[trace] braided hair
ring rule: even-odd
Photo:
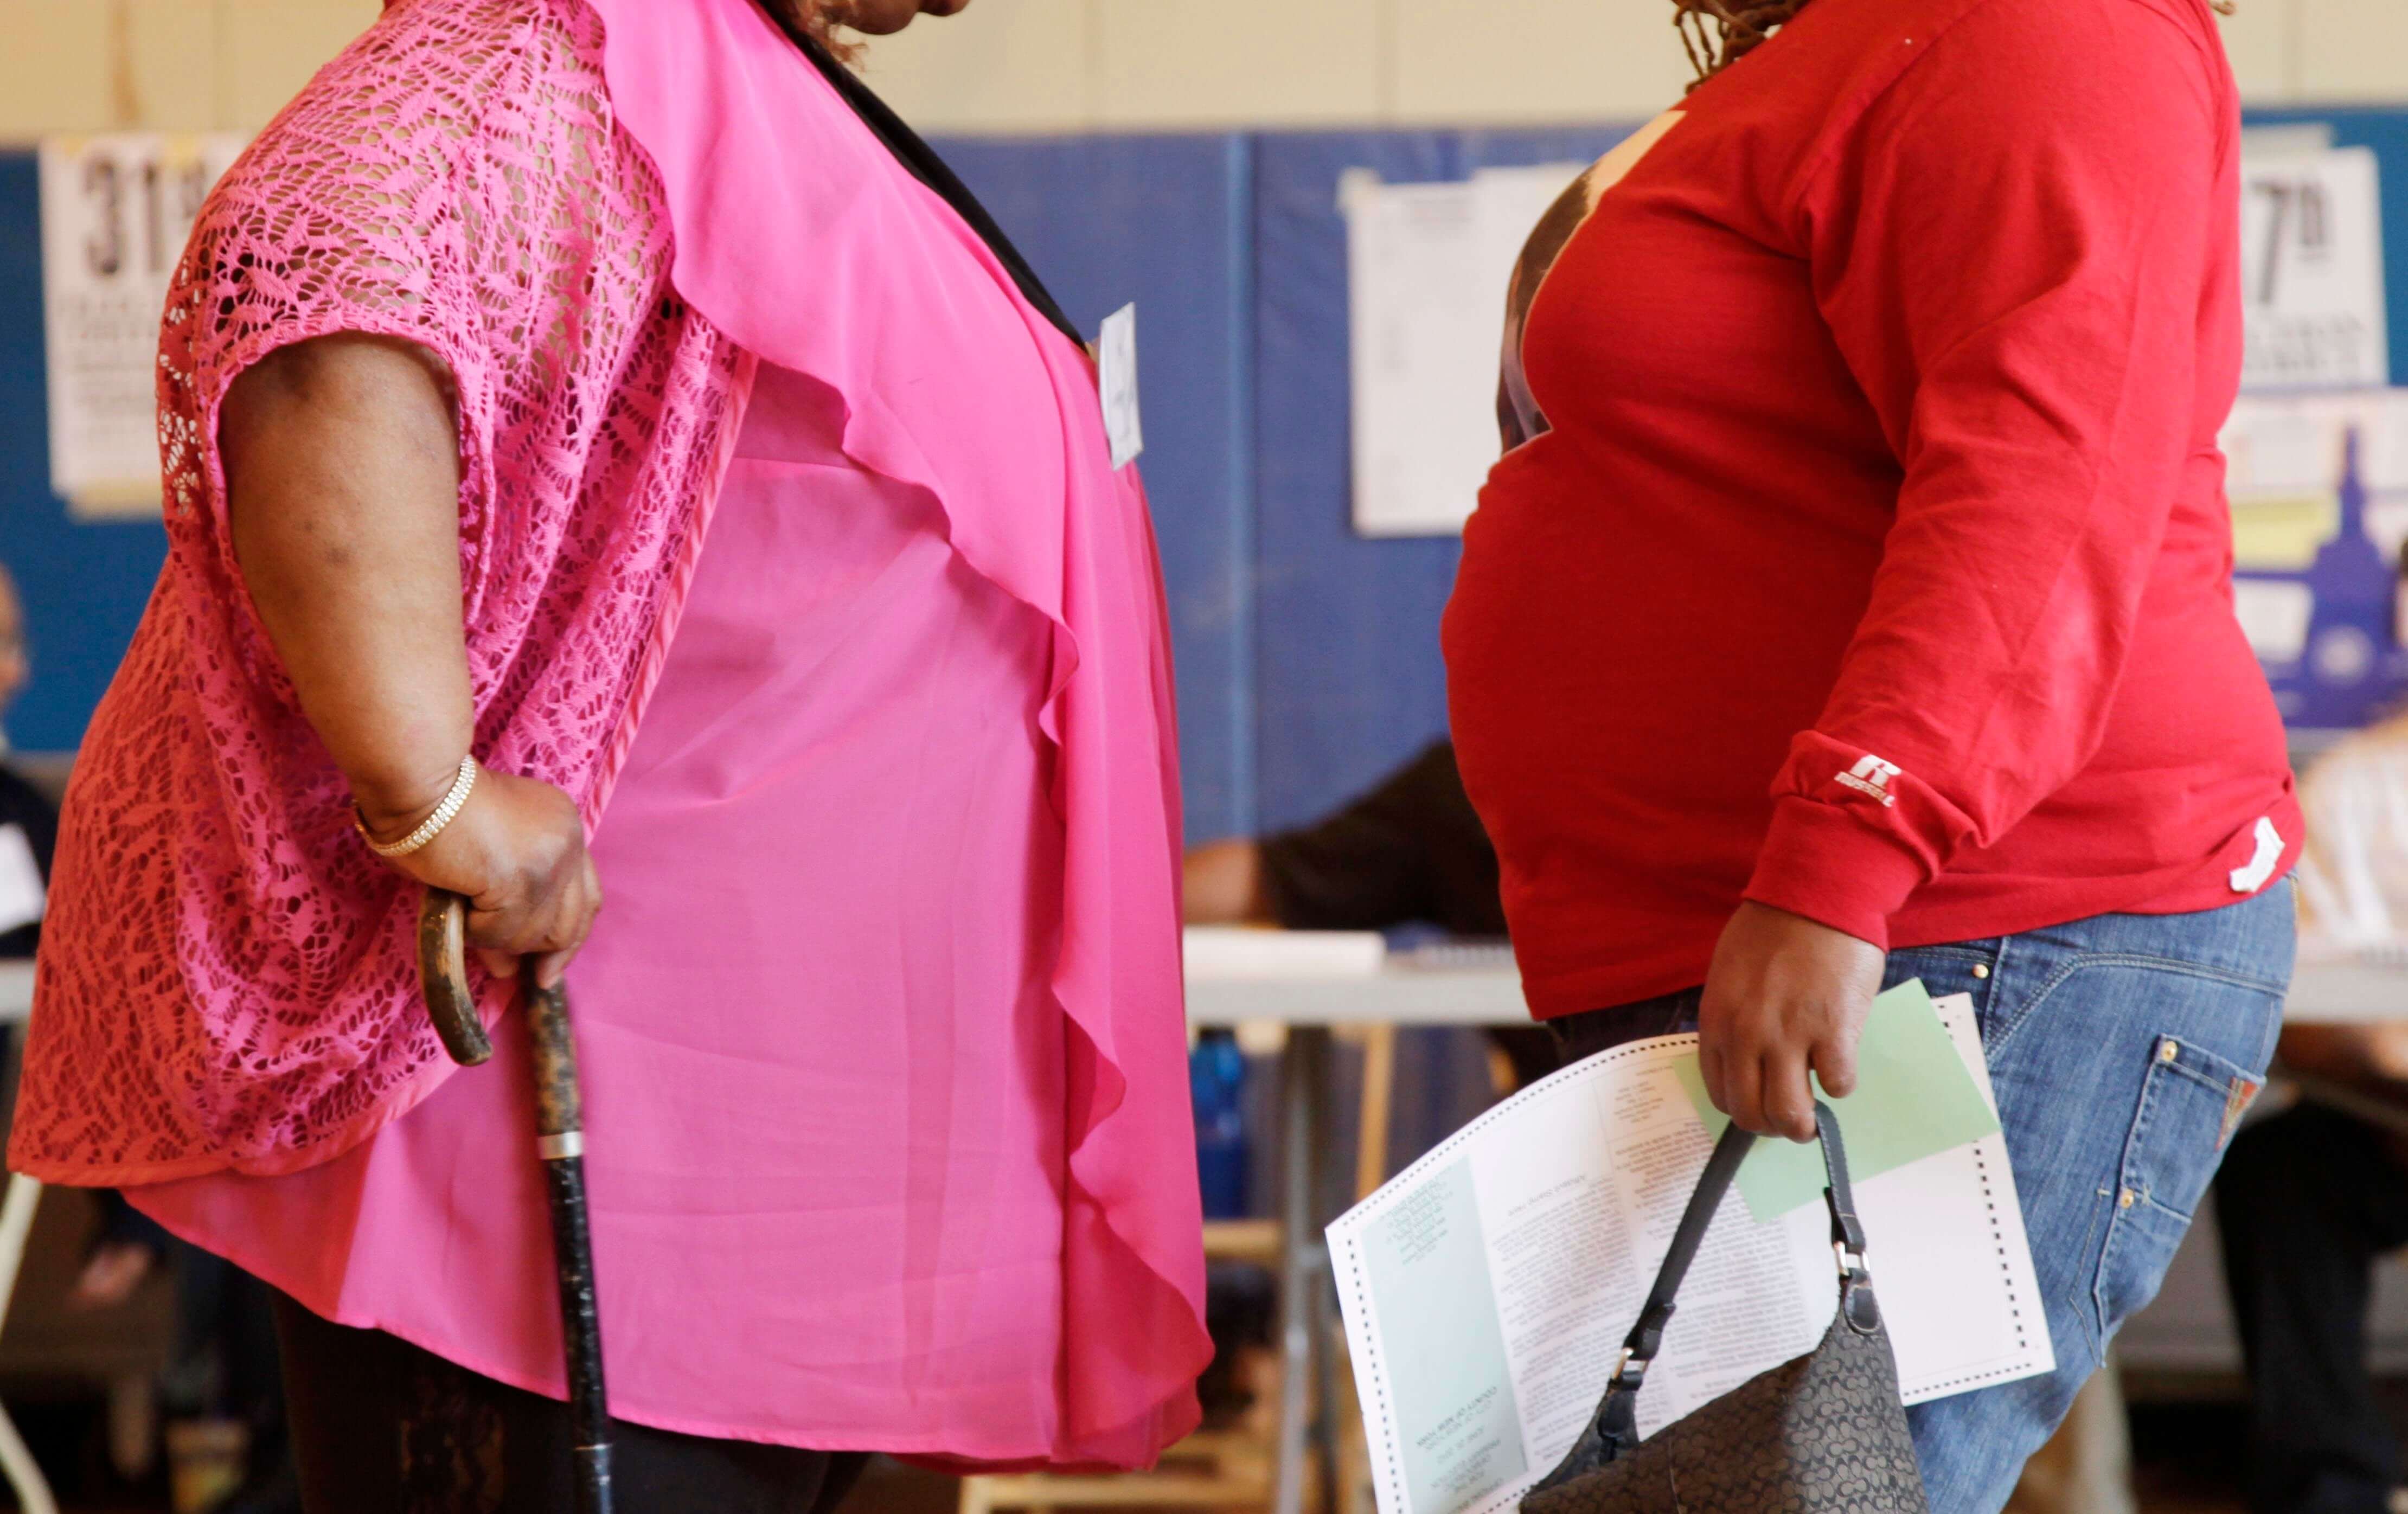
[[[1690,88],[1722,71],[1766,41],[1775,30],[1794,18],[1811,0],[1673,0],[1675,26],[1697,76]]]
[[[757,0],[758,4],[791,36],[806,36],[840,61],[851,62],[857,50],[852,43],[834,35],[831,28],[842,19],[834,13],[839,9],[828,0]]]
[[[1675,7],[1674,22],[1697,76],[1691,89],[1727,68],[1766,41],[1777,29],[1795,18],[1812,0],[1671,0]],[[2235,0],[2208,0],[2213,9],[2229,15],[2235,8]]]

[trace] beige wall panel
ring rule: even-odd
[[[381,13],[380,0],[219,0],[218,97],[221,126],[249,132],[257,130],[301,89],[313,74]]]
[[[1412,123],[1644,120],[1676,101],[1692,74],[1669,17],[1672,7],[1654,0],[1387,0],[1395,31],[1393,117]]]
[[[2408,99],[2408,7],[2400,0],[2294,0],[2299,7],[2300,96],[2305,99],[2378,103]]]
[[[53,132],[106,130],[118,124],[112,55],[116,23],[110,7],[98,0],[0,0],[0,139],[22,144]]]
[[[2222,17],[2220,27],[2236,80],[2245,103],[2283,104],[2296,98],[2299,87],[2299,0],[2242,0],[2233,15]]]
[[[1369,122],[1382,120],[1383,33],[1380,0],[1094,0],[1099,125],[1113,129]]]
[[[129,0],[127,35],[130,42],[127,80],[133,96],[136,124],[150,129],[185,132],[217,127],[215,69],[216,19],[213,7],[195,0]]]
[[[925,131],[1033,132],[1078,130],[1092,124],[1094,114],[1089,0],[979,0],[956,18],[923,18],[900,35],[869,40],[856,62],[865,78],[908,121]]]

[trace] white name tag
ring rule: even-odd
[[[1137,357],[1136,309],[1132,302],[1104,319],[1096,340],[1100,395],[1112,467],[1118,469],[1140,456],[1143,448],[1140,410]]]
[[[0,825],[0,935],[42,920],[46,907],[46,893],[43,879],[25,830],[19,824]]]

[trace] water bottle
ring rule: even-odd
[[[1247,1216],[1248,1148],[1242,1109],[1247,1064],[1231,1032],[1226,1029],[1203,1030],[1190,1055],[1191,1095],[1195,1113],[1199,1181],[1204,1215],[1210,1219],[1236,1219]]]

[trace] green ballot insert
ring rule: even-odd
[[[1852,1178],[1871,1178],[1932,1154],[1975,1141],[2000,1130],[1999,1121],[1970,1073],[1920,980],[1910,980],[1874,999],[1859,1045],[1857,1091],[1846,1099],[1828,1099],[1842,1125]],[[1736,1182],[1752,1215],[1761,1222],[1820,1200],[1827,1180],[1817,1147],[1779,1139],[1760,1139],[1741,1167]],[[1695,1054],[1676,1063],[1676,1069],[1710,1136],[1718,1138],[1730,1121],[1710,1103]]]

